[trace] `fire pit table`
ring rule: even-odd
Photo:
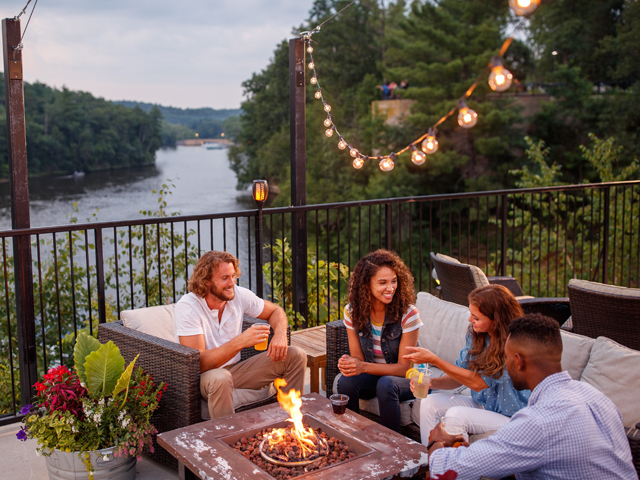
[[[350,480],[355,479],[406,479],[428,472],[428,454],[425,446],[350,411],[342,415],[334,415],[330,400],[316,393],[303,396],[301,411],[310,426],[321,429],[329,437],[333,437],[349,447],[352,458],[294,477],[301,480],[314,479]],[[283,427],[290,415],[276,403],[233,415],[204,422],[158,435],[158,443],[179,460],[185,479],[223,479],[227,480],[272,479],[276,478],[259,467],[233,448],[243,439],[248,439],[264,429]]]

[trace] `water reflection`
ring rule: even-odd
[[[185,214],[196,214],[231,211],[256,208],[248,193],[236,191],[236,175],[228,166],[227,150],[208,150],[198,147],[180,147],[158,152],[155,166],[89,173],[83,176],[66,175],[57,177],[35,178],[29,180],[31,221],[32,227],[68,224],[76,203],[78,211],[77,216],[79,222],[84,222],[96,212],[98,221],[108,221],[141,218],[140,210],[157,210],[159,197],[151,191],[158,190],[167,178],[171,178],[175,186],[172,194],[166,198],[169,211]],[[0,230],[11,229],[9,183],[0,184]]]

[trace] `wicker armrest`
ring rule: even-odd
[[[518,301],[525,314],[530,313],[540,313],[556,320],[561,327],[571,315],[571,311],[568,297],[538,297],[536,298],[519,299]]]
[[[632,455],[632,460],[638,474],[640,477],[640,423],[636,425],[636,428],[632,428],[626,429],[627,437],[629,442]]]
[[[326,393],[327,397],[333,394],[333,383],[335,378],[339,372],[337,365],[339,358],[345,354],[349,354],[349,347],[348,343],[347,330],[343,320],[338,320],[326,324],[326,348],[327,354],[325,379],[326,377]]]
[[[493,277],[487,277],[490,284],[497,284],[502,285],[509,289],[514,296],[523,296],[525,295],[521,287],[518,282],[514,277],[506,276],[495,276]]]
[[[113,341],[118,347],[127,362],[131,361],[136,355],[140,354],[136,365],[141,367],[154,378],[155,383],[164,382],[168,385],[158,409],[154,414],[154,424],[160,433],[200,422],[200,389],[199,385],[200,375],[200,351],[150,335],[124,327],[120,321],[99,325],[98,339],[102,342]]]

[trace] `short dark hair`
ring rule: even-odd
[[[515,320],[509,325],[508,329],[511,341],[520,341],[526,343],[535,343],[541,346],[562,352],[562,339],[558,322],[550,318],[539,313],[531,313]]]

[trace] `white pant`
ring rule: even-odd
[[[510,417],[505,416],[492,411],[487,411],[470,397],[452,393],[434,393],[421,400],[420,407],[420,422],[421,440],[424,445],[428,445],[430,433],[444,414],[462,419],[466,423],[468,434],[480,434],[490,431],[499,429],[510,421]]]

